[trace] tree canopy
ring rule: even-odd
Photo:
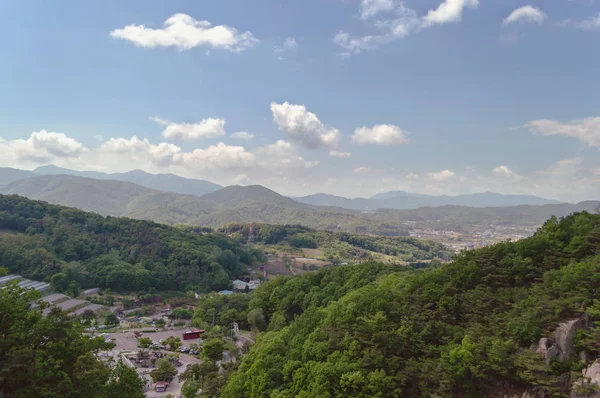
[[[57,206],[16,196],[0,196],[0,228],[13,233],[0,234],[0,262],[12,272],[37,280],[49,280],[57,291],[70,292],[81,287],[104,287],[124,291],[146,291],[151,287],[164,290],[182,290],[190,285],[199,291],[218,290],[231,287],[231,280],[245,271],[243,264],[250,264],[262,258],[262,253],[256,249],[238,242],[221,233],[204,232],[200,229],[182,228],[146,221],[112,217],[105,217],[71,208]]]
[[[295,277],[279,277],[257,289],[249,305],[249,318],[256,319],[261,310],[268,330],[257,337],[257,343],[243,359],[238,370],[231,376],[222,392],[222,397],[366,397],[404,396],[409,397],[478,397],[510,386],[523,389],[536,387],[553,396],[562,396],[560,379],[571,371],[580,371],[582,366],[577,357],[547,366],[539,355],[530,349],[543,336],[550,335],[560,322],[600,308],[597,298],[600,291],[600,258],[596,254],[600,248],[600,216],[583,212],[559,220],[553,217],[531,238],[462,253],[451,263],[439,267],[416,270],[374,263],[337,267]],[[578,338],[578,346],[596,356],[600,351],[600,330],[593,329]]]

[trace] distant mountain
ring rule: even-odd
[[[385,192],[376,194],[370,197],[370,199],[375,199],[380,200],[391,199],[401,197],[431,197],[431,195],[428,195],[412,193],[404,191],[388,191],[390,192]]]
[[[474,207],[501,207],[525,205],[533,205],[556,204],[560,202],[529,195],[505,195],[491,192],[451,196],[439,196],[416,194],[403,191],[393,191],[374,195],[370,199],[362,198],[351,199],[325,194],[317,194],[294,199],[306,204],[336,206],[349,209],[360,210],[389,209],[416,209],[422,207],[434,207],[452,205]]]
[[[114,180],[130,182],[149,188],[163,191],[200,196],[220,189],[223,187],[208,181],[195,179],[185,178],[172,174],[153,174],[140,170],[135,170],[123,173],[107,173],[92,171],[79,171],[62,168],[52,165],[38,167],[33,172],[39,175],[70,175],[89,178],[105,180]]]
[[[371,199],[359,198],[353,199],[322,193],[301,197],[293,198],[297,201],[308,204],[319,206],[333,206],[357,210],[369,210],[376,209],[378,202]]]
[[[469,231],[474,226],[502,225],[507,227],[516,226],[537,226],[552,216],[565,216],[576,211],[595,211],[600,203],[591,201],[574,204],[525,205],[502,207],[470,207],[451,205],[401,210],[397,209],[355,210],[332,206],[345,198],[315,195],[322,205],[315,205],[298,202],[261,186],[230,186],[200,197],[156,190],[125,181],[104,180],[65,175],[48,175],[27,178],[12,182],[0,188],[0,193],[15,194],[112,216],[124,216],[172,224],[186,224],[215,227],[236,223],[297,224],[321,230],[333,230],[389,236],[404,235],[414,228],[428,228],[461,231]],[[374,200],[378,203],[385,203],[395,199]],[[351,199],[352,204],[362,199]]]
[[[63,175],[47,175],[34,177],[16,181],[0,188],[0,194],[16,194],[33,199],[74,207],[104,215],[123,216],[173,224],[192,224],[213,227],[218,227],[235,222],[239,223],[254,222],[274,224],[298,224],[317,229],[330,230],[363,231],[375,234],[398,235],[407,235],[407,228],[402,225],[392,226],[379,222],[372,222],[361,214],[344,209],[312,206],[300,203],[261,186],[231,186],[201,197],[158,191],[127,182],[111,180],[102,180]]]
[[[29,171],[10,168],[0,167],[0,186],[8,184],[15,181],[34,176],[36,175],[33,172]]]

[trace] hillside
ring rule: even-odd
[[[14,182],[0,188],[0,193],[15,194],[60,205],[71,206],[103,215],[122,216],[172,224],[192,224],[210,227],[217,227],[236,222],[258,222],[272,224],[299,224],[318,229],[340,229],[353,232],[361,231],[385,235],[407,235],[407,229],[401,225],[390,225],[384,222],[373,221],[363,215],[344,209],[311,206],[297,202],[260,186],[241,187],[237,186],[227,187],[213,193],[199,197],[159,191],[146,188],[132,183],[110,180],[100,180],[75,176],[55,175],[34,177]]]
[[[296,200],[306,204],[332,206],[337,206],[349,209],[360,210],[391,209],[416,209],[421,207],[462,206],[479,208],[484,207],[504,207],[526,205],[560,204],[560,202],[529,195],[506,195],[490,192],[452,196],[443,195],[439,196],[417,194],[401,191],[393,191],[374,195],[370,198],[356,198],[352,199],[326,194],[318,194],[295,198]]]
[[[185,178],[172,174],[153,174],[140,170],[135,170],[123,173],[107,173],[92,171],[79,171],[62,168],[53,165],[37,167],[33,172],[37,175],[68,175],[105,180],[114,180],[134,183],[149,188],[163,191],[200,196],[220,189],[222,186],[208,181],[195,179]]]
[[[218,230],[245,244],[249,242],[262,248],[266,252],[281,257],[287,256],[310,257],[317,260],[330,262],[334,264],[347,263],[356,263],[375,260],[399,264],[419,264],[436,259],[449,260],[453,254],[441,244],[407,237],[388,237],[360,235],[343,232],[318,231],[297,225],[271,225],[255,224],[232,224]]]
[[[247,310],[249,323],[260,331],[253,346],[221,391],[221,397],[299,396],[312,397],[482,397],[525,396],[568,397],[576,389],[575,397],[589,396],[594,386],[581,381],[581,370],[593,364],[600,354],[598,321],[600,313],[598,298],[600,262],[596,254],[600,248],[600,215],[578,213],[559,220],[552,218],[531,238],[464,253],[449,264],[422,270],[416,270],[375,263],[336,267],[295,277],[280,277],[262,286],[255,292]],[[199,325],[206,324],[206,309],[199,309],[194,320]],[[553,351],[540,351],[538,343],[551,346]],[[583,363],[576,354],[582,350]]]
[[[38,280],[53,280],[60,274],[66,286],[73,282],[77,288],[108,287],[113,289],[133,291],[145,291],[151,287],[166,290],[188,290],[190,286],[198,290],[210,291],[230,287],[230,280],[247,271],[245,265],[263,258],[262,253],[217,233],[200,233],[193,230],[186,231],[163,224],[124,218],[105,217],[70,208],[52,205],[15,196],[0,196],[0,230],[12,232],[0,234],[0,263],[14,273]]]
[[[4,167],[0,167],[0,187],[9,183],[23,179],[31,177],[36,175],[34,173],[29,171],[10,168]]]

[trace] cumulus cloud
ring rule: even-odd
[[[258,42],[251,32],[240,33],[235,28],[224,25],[218,25],[214,26],[208,21],[197,20],[187,14],[179,13],[171,16],[164,23],[163,28],[154,29],[141,25],[130,25],[111,31],[110,35],[114,38],[126,40],[139,47],[153,48],[158,47],[175,47],[180,50],[187,50],[201,46],[217,49],[222,49],[235,52],[243,51]]]
[[[169,139],[179,139],[190,140],[220,137],[226,134],[224,126],[226,120],[217,118],[208,118],[196,123],[175,123],[156,117],[152,117],[151,120],[165,127],[162,133],[162,137]]]
[[[297,154],[291,144],[284,140],[279,140],[274,143],[258,148],[256,152],[261,166],[267,168],[271,168],[279,172],[281,169],[300,168],[302,169],[316,167],[319,163],[318,161],[307,161],[302,157]]]
[[[192,152],[176,154],[173,158],[174,165],[183,165],[189,168],[204,170],[242,170],[252,167],[255,163],[256,157],[253,153],[249,152],[242,146],[230,146],[221,142],[215,145],[212,145],[207,148],[193,150]]]
[[[98,150],[101,153],[112,155],[119,155],[130,156],[132,160],[147,162],[158,165],[170,165],[175,155],[181,153],[182,149],[176,145],[167,143],[151,144],[147,138],[141,139],[136,136],[129,138],[112,138],[101,144]]]
[[[347,56],[367,50],[371,50],[397,39],[403,38],[416,31],[440,24],[460,21],[465,8],[476,8],[480,0],[445,0],[435,9],[431,10],[421,18],[415,10],[408,7],[402,1],[386,0],[363,0],[360,5],[360,13],[361,19],[366,20],[378,14],[387,14],[385,18],[378,19],[374,23],[374,28],[378,29],[379,33],[360,36],[354,36],[343,30],[338,31],[333,38],[333,42],[344,50],[341,54]]]
[[[351,152],[342,152],[335,150],[331,150],[328,155],[332,157],[347,158],[351,157]]]
[[[231,133],[231,137],[236,139],[243,140],[250,140],[254,138],[255,136],[254,134],[247,132],[243,131],[239,131],[232,134]]]
[[[562,122],[546,119],[534,120],[527,123],[523,126],[527,128],[532,132],[544,136],[549,136],[560,135],[574,138],[586,144],[591,147],[595,147],[600,148],[600,117],[591,117],[581,120],[575,120],[567,122]]]
[[[451,171],[446,169],[438,172],[432,172],[428,173],[428,176],[432,179],[439,182],[440,181],[444,181],[449,179],[455,176],[455,173]]]
[[[8,163],[13,162],[22,163],[20,162],[46,163],[61,159],[76,158],[88,151],[84,145],[62,133],[50,132],[44,130],[37,132],[32,132],[28,139],[5,140],[0,137],[0,152],[4,161]]]
[[[365,126],[356,129],[354,134],[351,138],[353,142],[363,144],[396,145],[408,143],[408,138],[405,132],[397,126],[393,125],[383,124],[381,125],[374,125],[373,127],[369,128]]]
[[[423,18],[422,26],[427,27],[438,24],[443,24],[460,21],[462,19],[462,15],[465,8],[475,8],[479,5],[479,0],[444,0],[435,10],[429,10],[427,14]]]
[[[323,124],[314,113],[307,111],[305,105],[296,105],[285,102],[281,104],[273,102],[271,105],[271,111],[273,115],[273,119],[277,124],[280,130],[287,134],[289,140],[310,149],[314,149],[322,147],[330,148],[334,148],[340,139],[340,134],[338,130]]]
[[[534,23],[541,24],[546,18],[546,14],[540,10],[532,6],[528,5],[513,10],[504,20],[503,23],[505,25],[518,22],[523,23]]]

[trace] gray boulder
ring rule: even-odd
[[[544,337],[540,339],[536,352],[542,356],[547,366],[550,366],[551,360],[560,356],[560,349],[551,339]]]
[[[571,394],[571,398],[600,398],[600,360],[596,360],[595,362],[582,371],[583,377],[578,380],[574,383],[573,390]]]
[[[587,321],[584,317],[574,319],[560,323],[554,333],[554,341],[559,349],[559,353],[558,358],[561,360],[565,360],[575,354],[574,341],[577,330],[586,327]]]

